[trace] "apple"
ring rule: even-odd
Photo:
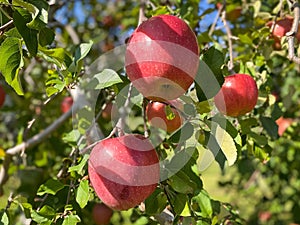
[[[276,121],[277,126],[278,124],[278,135],[281,136],[282,136],[286,129],[293,123],[293,119],[289,118],[280,117],[280,119],[279,117]]]
[[[128,41],[125,54],[125,66],[127,75],[134,87],[148,99],[156,101],[166,101],[173,100],[184,94],[193,82],[197,72],[199,63],[199,49],[196,36],[189,26],[181,19],[175,16],[169,15],[154,16],[142,23],[132,34]]]
[[[0,107],[2,107],[4,103],[6,95],[6,94],[2,86],[0,86]]]
[[[258,89],[255,81],[250,75],[244,74],[233,74],[235,75],[230,75],[226,77],[224,82],[220,90],[214,98],[214,101],[217,108],[222,114],[233,117],[237,117],[245,114],[251,111],[255,106],[257,102],[258,96]]]
[[[276,21],[275,25],[272,31],[272,36],[274,40],[274,46],[273,44],[274,49],[279,50],[281,49],[281,38],[286,35],[286,33],[290,31],[292,27],[293,21],[293,17],[289,16],[286,16],[286,17]],[[300,42],[300,24],[298,27],[298,31],[296,35],[296,39]],[[274,21],[269,21],[266,25],[270,27],[271,30],[274,23]]]
[[[169,101],[171,108],[170,108],[173,114],[174,118],[167,118],[168,113],[167,110],[167,104],[160,102],[151,102],[147,105],[146,110],[147,119],[148,119],[150,125],[164,130],[171,134],[173,132],[182,126],[183,119],[180,115],[179,111],[175,109],[177,108],[178,109],[182,108],[182,104],[179,100],[175,100]]]
[[[107,206],[103,203],[97,203],[93,206],[92,213],[93,219],[96,225],[108,225],[113,214],[113,210]]]
[[[118,137],[105,139],[101,141],[92,149],[88,164],[88,173],[91,184],[101,201],[109,207],[115,210],[127,210],[136,206],[146,199],[155,189],[159,181],[160,172],[159,161],[157,154],[153,146],[149,140],[143,136],[138,134],[129,134]]]
[[[235,8],[230,7],[226,7],[226,20],[233,22],[237,20],[241,15],[242,9],[241,7],[233,7]],[[222,3],[218,2],[216,5],[217,9],[220,9],[223,5]]]
[[[61,110],[63,113],[67,113],[65,112],[69,111],[73,104],[73,100],[72,97],[68,96],[69,97],[65,97],[61,103]]]
[[[262,211],[264,212],[259,212],[259,220],[262,222],[266,222],[271,219],[272,215],[271,212],[267,211]]]
[[[112,109],[113,105],[112,102],[108,102],[107,104],[101,113],[102,118],[105,120],[110,120],[112,116],[111,113],[112,113]]]

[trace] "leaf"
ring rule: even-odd
[[[185,171],[180,170],[180,171],[171,177],[170,177],[168,181],[171,187],[176,191],[180,193],[187,194],[192,194],[197,188],[197,184],[191,180],[189,176],[188,175],[183,172]]]
[[[67,215],[64,219],[63,223],[61,224],[64,225],[75,225],[80,222],[82,221],[80,220],[79,216],[75,215]]]
[[[0,220],[1,218],[0,223],[2,225],[9,225],[9,219],[7,213],[3,210],[1,210],[0,215]]]
[[[57,48],[49,49],[41,47],[40,46],[38,55],[42,57],[49,62],[58,65],[60,68],[64,70],[65,69],[69,66],[72,60],[71,59],[66,50],[67,49],[61,48]]]
[[[207,131],[204,131],[205,137],[204,146],[208,148],[212,153],[214,155],[215,159],[219,165],[222,170],[224,169],[225,162],[226,158],[214,135],[211,133]]]
[[[87,84],[87,88],[91,90],[96,89],[103,89],[111,86],[118,83],[122,83],[122,79],[119,76],[114,70],[110,69],[104,69],[103,71],[99,73],[94,75],[92,80]]]
[[[181,143],[187,140],[192,136],[194,132],[194,128],[192,124],[190,122],[186,122],[183,126],[172,135],[169,140],[174,143]]]
[[[272,118],[261,116],[260,119],[261,122],[263,127],[274,141],[276,139],[278,138],[278,126],[274,120]]]
[[[145,201],[145,210],[146,214],[153,215],[159,214],[160,213],[164,210],[167,205],[167,197],[165,193],[164,193],[162,189],[155,189],[155,190]]]
[[[90,196],[89,189],[89,184],[88,180],[82,180],[79,185],[78,189],[77,190],[76,197],[76,201],[82,209],[83,208],[87,205],[87,204],[89,200],[89,194]]]
[[[43,0],[30,0],[26,1],[20,0],[13,0],[13,4],[16,6],[20,6],[28,12],[30,16],[30,20],[28,20],[26,25],[30,28],[33,29],[39,30],[45,27],[48,22],[48,10],[49,6],[47,2]]]
[[[196,213],[203,217],[206,218],[212,218],[213,213],[213,209],[212,205],[211,200],[207,192],[203,189],[202,189],[200,193],[196,196],[193,197],[192,200],[195,203],[199,206],[199,213]]]
[[[93,44],[93,41],[88,42],[90,43],[84,43],[80,44],[78,48],[76,48],[75,53],[74,59],[76,64],[78,64],[79,61],[86,57],[90,50]]]
[[[74,171],[78,173],[79,175],[83,176],[85,172],[84,169],[89,158],[89,155],[87,154],[85,154],[82,159],[78,165],[69,167],[68,172],[74,172]]]
[[[0,64],[0,70],[3,75],[4,76],[7,83],[15,90],[17,94],[22,95],[24,95],[19,75],[19,70],[23,65],[22,50],[21,41],[17,38],[11,37],[7,37],[3,42],[0,47],[0,53],[1,57]]]
[[[198,71],[195,79],[195,83],[196,91],[198,99],[200,102],[204,101],[213,97],[217,94],[221,87],[224,81],[224,78],[221,71],[221,66],[223,65],[224,61],[224,57],[222,53],[214,48],[215,47],[211,47],[208,51],[204,53],[203,60],[200,60],[199,65]]]
[[[234,164],[237,159],[237,151],[234,140],[233,139],[227,132],[218,125],[217,126],[215,131],[215,135],[216,139],[228,162],[228,165],[231,166]]]
[[[41,46],[44,46],[49,45],[53,42],[55,37],[55,33],[50,29],[46,27],[42,29],[39,32],[39,42]]]
[[[211,118],[211,122],[212,121],[216,123],[218,123],[219,126],[228,132],[228,133],[232,138],[236,138],[238,134],[238,130],[233,126],[231,122],[222,115],[220,114],[219,114],[215,115],[215,116]]]
[[[27,28],[27,23],[31,20],[31,16],[30,15],[27,11],[22,9],[17,9],[19,10],[15,10],[13,16],[14,23],[18,31],[21,35],[23,38],[25,42],[25,44],[29,52],[32,56],[36,56],[38,48],[37,31],[28,27]]]
[[[171,205],[173,206],[173,210],[174,210],[176,214],[181,215],[181,214],[183,211],[187,202],[188,202],[188,199],[186,194],[178,193],[176,193],[174,197],[170,198],[171,200]]]
[[[59,191],[64,188],[64,185],[59,181],[54,179],[50,179],[40,186],[38,190],[37,195],[41,196],[42,195],[46,194],[50,194],[54,195]]]

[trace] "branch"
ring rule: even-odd
[[[69,111],[62,115],[53,123],[43,131],[40,133],[35,135],[31,138],[29,140],[25,141],[18,145],[9,149],[6,151],[6,155],[2,164],[2,166],[0,169],[0,195],[3,190],[3,186],[6,182],[8,179],[8,171],[10,163],[12,159],[12,156],[26,150],[26,149],[31,148],[40,143],[48,136],[60,126],[71,116],[72,112],[72,107]]]
[[[230,27],[229,26],[226,19],[226,12],[223,8],[222,16],[221,17],[226,30],[227,35],[228,39],[229,54],[229,58],[228,67],[229,71],[232,71],[234,66],[233,61],[233,49],[232,40],[233,38]]]
[[[295,37],[298,31],[299,22],[300,14],[300,6],[298,2],[296,2],[291,5],[291,11],[295,12],[294,13],[294,17],[292,27],[290,31],[286,33],[286,34],[288,41],[288,59],[298,64],[300,64],[300,57],[299,57],[295,55],[294,44]]]
[[[6,24],[5,24],[0,27],[0,31],[2,31],[8,27],[12,24],[13,24],[13,20],[8,21]]]

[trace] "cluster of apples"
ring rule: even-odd
[[[180,114],[183,105],[178,98],[185,93],[194,81],[199,65],[199,49],[196,36],[189,26],[180,18],[170,15],[159,15],[151,18],[141,24],[134,32],[128,42],[125,55],[125,66],[127,75],[135,88],[146,98],[150,100],[146,112],[149,123],[153,126],[164,129],[169,133],[173,132],[182,126],[183,119]],[[88,170],[90,182],[101,201],[110,208],[116,210],[125,210],[135,207],[147,198],[156,189],[160,176],[159,159],[154,147],[148,139],[139,134],[127,134],[119,137],[105,139],[100,142],[92,149],[88,164]],[[233,116],[239,116],[252,110],[257,100],[257,88],[252,76],[241,74],[226,77],[224,85],[215,99],[216,105],[222,113]],[[167,108],[172,111],[173,118],[167,118]]]

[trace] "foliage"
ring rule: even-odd
[[[298,162],[300,143],[299,137],[300,91],[299,65],[288,59],[288,48],[286,38],[281,39],[283,49],[274,51],[270,28],[265,24],[279,15],[292,14],[287,1],[272,1],[236,0],[226,1],[226,13],[235,8],[242,7],[241,15],[235,20],[222,21],[221,17],[213,24],[217,14],[216,1],[203,2],[195,0],[182,1],[146,0],[144,12],[147,17],[162,14],[174,14],[185,20],[195,32],[201,49],[199,70],[193,87],[181,99],[186,104],[181,112],[185,119],[184,126],[170,135],[149,126],[150,138],[153,142],[164,140],[156,146],[164,170],[161,175],[161,181],[155,191],[145,202],[145,208],[139,207],[117,213],[112,216],[111,224],[158,224],[165,209],[172,213],[172,224],[277,224],[300,223],[299,212],[299,189],[300,183]],[[135,89],[131,90],[124,68],[124,52],[126,40],[137,26],[141,6],[139,1],[92,1],[0,0],[0,70],[1,74],[0,81],[7,94],[5,105],[0,110],[0,156],[1,160],[0,183],[0,224],[91,224],[93,204],[100,202],[89,183],[87,169],[87,163],[91,144],[110,135],[120,117],[125,119],[124,132],[145,133],[144,108],[145,100]],[[238,118],[223,117],[215,108],[212,98],[216,95],[226,76],[234,72],[250,74],[256,80],[259,90],[259,99],[254,111]],[[228,203],[211,197],[202,178],[202,174],[213,161],[217,162],[221,172],[227,177],[220,177],[220,188],[235,196]],[[293,118],[294,122],[280,138],[276,121],[281,116]],[[59,109],[62,99],[70,94],[74,99],[73,111],[63,115]],[[114,103],[111,121],[103,117],[102,112],[110,102]],[[296,42],[295,53],[300,48]],[[270,217],[261,217],[266,212]]]

